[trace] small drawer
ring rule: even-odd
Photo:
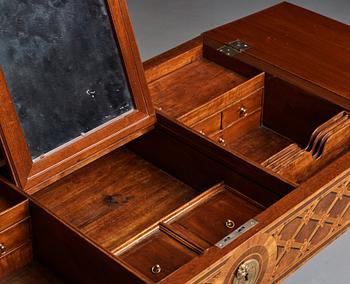
[[[211,135],[221,130],[221,113],[218,113],[214,115],[201,121],[198,123],[192,126],[193,129],[199,132],[203,135],[206,136]]]
[[[220,184],[206,192],[197,198],[197,200],[186,209],[182,209],[174,216],[164,223],[168,226],[168,228],[184,239],[193,243],[203,250],[207,249],[260,213],[264,208],[260,205],[243,196],[224,184]]]
[[[131,246],[127,251],[122,253],[119,257],[153,281],[157,282],[173,272],[192,259],[197,256],[197,254],[179,242],[161,231],[157,228],[147,236],[136,242],[136,244]]]
[[[3,279],[8,276],[11,275],[20,269],[24,267],[32,261],[32,242],[28,241],[18,248],[12,251],[5,256],[1,257],[0,258],[0,280]]]
[[[239,120],[227,127],[211,136],[210,137],[213,141],[223,146],[228,146],[234,141],[242,137],[251,131],[260,127],[261,121],[260,123],[261,117],[261,110],[257,110],[254,112],[249,114],[246,118]]]
[[[227,127],[236,121],[247,116],[262,107],[262,98],[263,92],[264,91],[260,90],[250,95],[235,103],[226,109],[222,112],[222,127],[225,128]]]
[[[0,257],[4,257],[5,256],[22,245],[30,239],[30,220],[29,218],[25,220],[10,227],[5,230],[0,232]]]
[[[28,200],[23,196],[19,193],[5,185],[0,182],[0,232],[15,224],[25,219],[29,216],[29,211]]]

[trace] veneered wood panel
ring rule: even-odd
[[[4,284],[64,284],[64,282],[60,280],[54,275],[44,266],[37,262],[33,262],[23,268],[17,271],[4,280],[3,279]]]
[[[185,66],[178,70],[153,82],[149,85],[152,98],[154,105],[172,117],[177,118],[208,102],[235,87],[247,79],[235,73],[205,59],[201,59]]]
[[[112,250],[158,221],[167,214],[188,201],[196,195],[195,190],[157,168],[125,148],[120,148],[114,152],[54,184],[48,188],[35,194],[34,198],[67,222],[79,228],[88,236],[92,238],[103,247]]]
[[[350,99],[350,86],[344,82],[350,82],[350,59],[348,55],[350,48],[350,27],[325,17],[320,16],[315,13],[285,2],[270,8],[205,33],[205,38],[223,43],[228,43],[240,38],[252,47],[245,51],[242,58],[258,65],[264,70],[264,66],[273,67],[299,77],[307,82],[312,83],[321,87],[329,92],[329,96],[336,100],[334,97],[339,96],[344,97],[338,101],[345,103],[344,98]]]

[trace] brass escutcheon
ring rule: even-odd
[[[255,259],[250,259],[241,264],[238,268],[235,273],[235,277],[232,284],[256,284],[257,279],[259,275],[260,267],[260,266],[259,262]]]
[[[235,222],[229,219],[227,221],[226,219],[225,226],[230,229],[231,229],[235,227]]]
[[[241,106],[239,110],[239,114],[241,118],[246,117],[248,114],[248,110],[243,106]]]
[[[6,246],[2,243],[0,243],[0,255],[2,255],[6,253]]]
[[[162,270],[160,265],[158,264],[154,265],[151,269],[152,273],[155,274],[159,274],[161,271]]]

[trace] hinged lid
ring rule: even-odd
[[[0,110],[1,141],[17,185],[25,189],[36,189],[50,183],[142,134],[154,124],[155,118],[144,75],[142,65],[132,30],[126,6],[125,0],[24,1],[14,0],[0,0],[0,67]]]
[[[204,33],[204,45],[220,50],[223,45],[229,45],[238,39],[247,44],[249,48],[235,55],[241,60],[261,70],[280,77],[302,87],[314,90],[316,94],[321,96],[348,109],[350,105],[350,27],[346,25],[291,4],[285,2],[265,10]]]

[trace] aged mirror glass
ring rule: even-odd
[[[0,63],[5,74],[6,81],[30,151],[33,159],[54,149],[90,131],[95,128],[116,118],[132,110],[134,105],[118,47],[113,31],[105,1],[99,0],[0,0]]]

